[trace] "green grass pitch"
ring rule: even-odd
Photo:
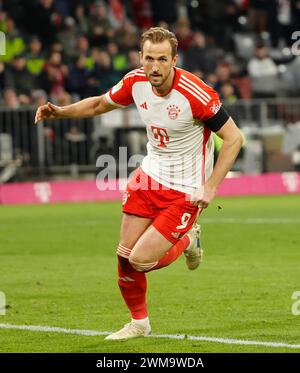
[[[300,316],[292,315],[292,294],[300,289],[300,196],[291,196],[232,198],[216,199],[202,215],[202,239],[205,255],[203,264],[194,272],[186,269],[183,256],[167,268],[148,274],[148,302],[153,334],[179,334],[294,344],[300,344]],[[129,314],[120,296],[117,284],[116,259],[115,252],[119,237],[121,203],[106,203],[24,206],[0,206],[0,290],[6,294],[7,302],[6,315],[0,316],[0,324],[53,326],[65,328],[104,331],[115,331],[129,321]],[[278,348],[273,347],[162,338],[145,338],[122,342],[104,341],[104,336],[89,336],[58,333],[0,329],[0,352],[203,352],[300,352],[300,349]]]

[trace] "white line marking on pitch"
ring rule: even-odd
[[[273,347],[279,347],[291,349],[300,349],[300,344],[291,344],[279,342],[265,342],[261,341],[245,340],[226,338],[222,338],[201,336],[179,335],[166,334],[154,335],[147,336],[150,338],[157,338],[178,339],[182,340],[184,339],[198,341],[202,341],[219,343],[226,344],[247,345],[251,345]],[[105,331],[83,330],[77,329],[69,329],[65,328],[44,326],[24,325],[4,324],[0,324],[0,329],[7,329],[24,330],[42,332],[54,332],[66,334],[72,334],[88,336],[102,336],[106,335],[111,334],[111,332]]]

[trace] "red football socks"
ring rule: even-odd
[[[132,319],[142,319],[148,316],[146,300],[146,296],[147,282],[145,273],[136,271],[130,264],[128,260],[119,256],[118,257],[118,272],[119,276],[118,283],[122,296],[125,302],[131,313]]]
[[[145,273],[137,271],[130,265],[128,259],[118,256],[118,271],[119,277],[118,282],[121,293],[124,300],[131,313],[131,317],[134,319],[142,319],[148,317],[146,298],[147,282]],[[169,250],[150,271],[165,267],[169,265],[179,257],[189,244],[189,237],[186,236],[181,239],[173,246]]]
[[[158,262],[152,269],[147,272],[158,269],[165,267],[169,265],[177,259],[188,246],[190,242],[190,238],[186,235],[181,239],[173,246],[169,249],[169,250]]]

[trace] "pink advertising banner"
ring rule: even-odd
[[[115,186],[115,182],[109,183],[111,184],[106,183],[105,187],[110,188],[102,191],[97,188],[96,181],[68,181],[64,182],[47,182],[25,183],[15,183],[0,185],[0,204],[28,204],[51,203],[101,201],[107,201],[120,200],[122,197],[122,193]],[[103,186],[102,189],[106,189]]]
[[[288,172],[286,173],[273,173],[257,175],[244,175],[233,178],[226,178],[218,190],[218,196],[265,195],[287,194],[294,193],[300,193],[300,173]]]
[[[117,188],[118,184],[118,180],[113,180],[108,182],[83,181],[47,182],[25,183],[15,183],[0,185],[0,204],[31,204],[54,203],[81,202],[96,201],[116,201],[122,199],[122,192]],[[295,194],[300,193],[300,173],[292,173],[277,173],[257,175],[244,175],[237,177],[225,179],[218,191],[218,196],[266,195],[287,194]]]

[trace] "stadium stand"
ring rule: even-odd
[[[38,130],[32,126],[32,116],[35,108],[48,100],[59,105],[65,105],[86,97],[104,93],[126,73],[139,66],[139,37],[143,30],[155,25],[161,25],[175,32],[179,41],[179,67],[186,68],[214,87],[219,93],[226,107],[239,125],[248,135],[248,147],[259,141],[264,148],[264,136],[254,129],[273,125],[274,121],[284,129],[298,123],[300,119],[299,98],[299,57],[292,52],[292,34],[300,24],[300,0],[283,1],[249,0],[219,1],[197,0],[136,0],[132,1],[108,0],[30,0],[24,1],[18,0],[0,1],[0,31],[5,34],[6,53],[0,56],[0,132],[3,145],[6,139],[13,139],[13,161],[17,160],[33,175],[35,170],[51,173],[69,170],[70,166],[76,164],[79,172],[93,170],[96,155],[105,152],[114,153],[122,141],[130,147],[132,152],[145,150],[145,138],[142,134],[134,109],[125,110],[122,114],[109,116],[103,119],[66,122],[64,128],[57,123],[45,124]],[[300,144],[296,142],[288,153],[280,147],[278,157],[285,157],[284,165],[288,164],[287,169],[293,169],[292,156]],[[268,171],[264,160],[253,172]],[[243,172],[250,168],[242,162],[238,171]],[[111,128],[104,123],[112,122]],[[251,148],[245,154],[251,154]]]

